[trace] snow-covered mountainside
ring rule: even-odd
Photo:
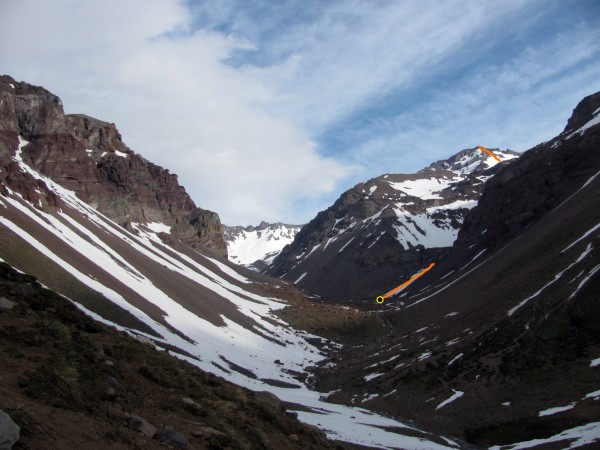
[[[227,247],[229,260],[237,264],[243,265],[258,271],[262,270],[269,266],[284,247],[292,242],[295,236],[303,226],[299,225],[290,225],[281,223],[271,224],[262,221],[257,227],[250,226],[244,227],[240,226],[230,227],[225,225],[223,234]]]
[[[346,192],[329,208],[322,212],[299,232],[292,244],[284,249],[267,271],[271,275],[281,277],[312,293],[332,298],[357,298],[384,293],[402,280],[438,258],[453,244],[467,212],[476,205],[485,182],[495,174],[499,168],[518,157],[518,153],[508,150],[492,149],[499,161],[489,154],[476,148],[464,150],[446,160],[439,161],[414,174],[386,174],[358,185]]]
[[[296,412],[302,421],[318,426],[333,438],[366,446],[425,449],[436,448],[458,448],[457,444],[363,409],[328,403],[321,399],[324,395],[308,388],[309,369],[338,347],[335,343],[289,326],[275,313],[287,304],[273,294],[288,289],[284,284],[266,284],[264,276],[257,283],[250,273],[220,258],[218,251],[191,247],[175,231],[177,225],[151,220],[131,222],[127,230],[82,200],[76,193],[41,173],[29,161],[30,140],[49,139],[58,150],[61,142],[73,138],[64,130],[58,135],[45,128],[42,136],[35,130],[45,126],[45,112],[36,109],[42,102],[31,101],[26,118],[39,117],[24,131],[25,120],[8,112],[9,119],[0,124],[0,258],[13,267],[35,276],[44,285],[68,298],[93,318],[134,335],[149,339],[158,347],[202,369],[253,390],[272,392],[288,403],[288,410]],[[74,156],[72,147],[62,147],[62,158],[69,163]],[[14,89],[11,83],[2,83],[1,90]]]

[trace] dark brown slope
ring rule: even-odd
[[[20,427],[21,437],[13,449],[59,449],[82,448],[88,449],[173,448],[204,449],[328,449],[337,447],[320,432],[289,415],[276,397],[269,393],[251,392],[198,369],[150,346],[91,320],[63,297],[43,288],[31,277],[18,273],[5,264],[0,262],[0,372],[2,379],[0,390],[0,410],[6,411]],[[132,415],[140,416],[151,425],[141,429]]]
[[[472,210],[453,249],[436,267],[398,296],[386,300],[382,320],[388,325],[388,335],[362,346],[349,347],[339,356],[337,368],[322,370],[318,386],[324,390],[343,389],[332,397],[338,401],[359,403],[406,418],[410,417],[421,425],[459,436],[478,445],[502,444],[552,436],[564,430],[600,420],[600,402],[585,396],[600,388],[600,367],[592,367],[592,361],[600,357],[600,224],[600,124],[590,128],[583,133],[573,133],[592,119],[600,106],[600,94],[585,99],[575,110],[570,125],[560,136],[525,153],[518,161],[503,169],[486,186],[478,207]],[[569,405],[573,407],[560,413],[539,416],[540,411]],[[464,394],[447,405],[441,403],[459,391]],[[365,401],[370,394],[380,394],[377,398]]]
[[[83,115],[65,115],[61,100],[43,88],[20,82],[5,75],[0,78],[0,182],[24,194],[27,199],[36,202],[41,199],[43,203],[56,206],[57,199],[46,198],[38,193],[38,184],[19,171],[10,160],[20,136],[30,142],[23,150],[23,159],[38,171],[64,187],[75,192],[81,199],[121,225],[131,229],[131,223],[144,223],[159,222],[172,227],[172,233],[193,247],[209,247],[226,257],[226,247],[218,214],[197,207],[178,181],[177,176],[136,154],[124,144],[115,125]]]

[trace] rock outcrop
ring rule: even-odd
[[[598,118],[600,107],[600,92],[583,99],[574,110],[563,133],[550,141],[539,145],[522,155],[518,163],[505,168],[486,184],[485,191],[479,203],[479,207],[466,217],[455,244],[455,249],[469,248],[468,257],[479,251],[495,249],[511,240],[523,230],[539,220],[575,192],[587,180],[592,176],[600,165],[600,138],[597,132],[580,133],[577,130]]]
[[[59,207],[58,201],[36,180],[20,171],[10,158],[19,147],[22,158],[35,169],[64,187],[75,192],[81,199],[119,224],[131,230],[133,223],[161,223],[170,228],[173,235],[195,248],[212,248],[225,257],[227,251],[218,214],[198,208],[178,181],[177,176],[168,170],[153,164],[134,152],[125,145],[115,125],[84,115],[65,115],[61,100],[43,88],[16,81],[7,75],[0,77],[0,179],[10,188],[23,193],[27,200],[46,206]]]
[[[5,411],[0,410],[0,449],[6,449],[10,450],[15,443],[19,440],[20,436],[20,428],[12,419],[9,415],[4,412]]]

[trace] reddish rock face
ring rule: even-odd
[[[132,223],[159,222],[171,227],[172,234],[195,248],[207,247],[215,250],[223,256],[227,255],[218,214],[198,208],[174,175],[166,169],[151,163],[135,153],[124,144],[115,125],[83,115],[65,115],[59,98],[42,88],[18,82],[7,76],[1,76],[0,84],[0,181],[8,187],[21,193],[29,200],[42,206],[58,206],[58,200],[34,178],[21,172],[12,160],[18,145],[18,135],[22,136],[30,143],[22,149],[22,158],[38,171],[64,187],[75,192],[80,198],[121,225],[130,228]]]

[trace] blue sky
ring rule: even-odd
[[[199,206],[217,211],[227,225],[255,224],[262,220],[298,223],[308,221],[354,184],[384,173],[412,172],[471,146],[482,145],[523,151],[560,133],[578,100],[600,89],[600,3],[595,0],[517,0],[505,1],[423,0],[262,0],[140,0],[95,2],[91,0],[4,0],[0,6],[0,72],[43,86],[62,97],[67,113],[85,113],[117,124],[125,142],[138,153],[178,174],[181,183]]]

